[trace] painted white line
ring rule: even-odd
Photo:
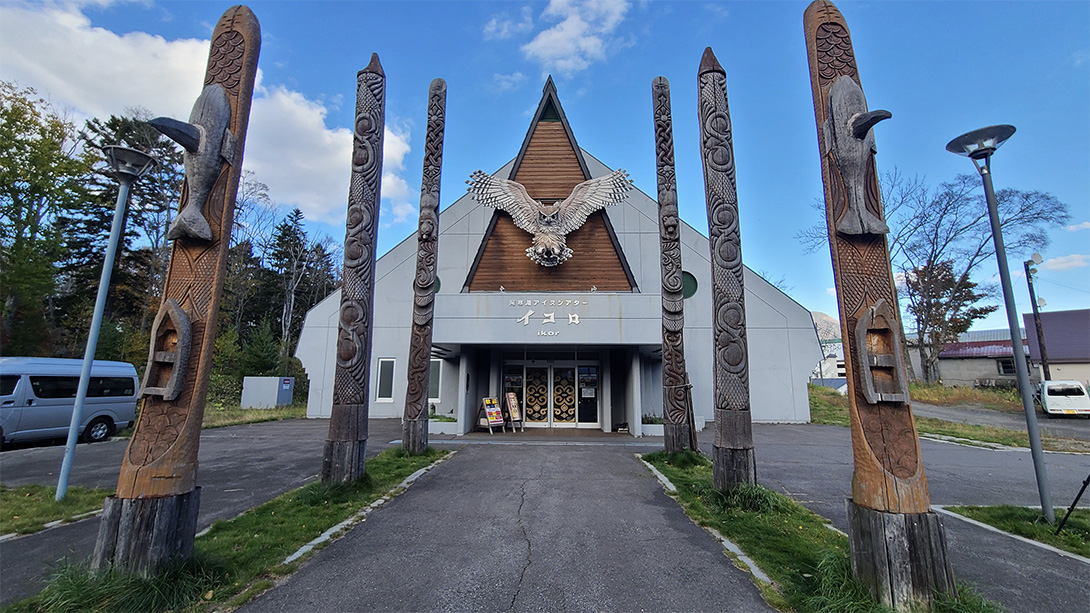
[[[406,489],[421,476],[434,468],[454,455],[456,450],[425,467],[418,470],[406,478],[390,492],[363,508],[345,520],[330,528],[317,537],[283,560],[282,564],[287,564],[296,560],[310,552],[317,546],[331,540],[337,535],[345,531],[352,526],[365,520],[369,514]]]
[[[946,509],[944,505],[936,505],[932,504],[932,509],[945,515],[961,520],[989,531],[1004,535],[1030,545],[1053,552],[1062,556],[1068,557],[1090,565],[1090,559],[1031,539],[1007,532],[987,524],[959,514]]]
[[[753,560],[746,555],[738,546],[716,530],[709,527],[702,527],[721,543],[723,547],[729,551],[733,556],[745,565],[753,576],[764,583],[773,584],[772,580],[761,570]],[[652,465],[642,458],[640,454],[635,454],[638,459],[645,464],[662,484],[667,493],[676,493],[677,489],[670,480]]]

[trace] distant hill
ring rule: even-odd
[[[839,321],[833,317],[821,312],[811,312],[817,331],[820,341],[841,339],[841,329]]]

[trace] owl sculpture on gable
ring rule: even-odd
[[[575,186],[571,194],[562,201],[546,204],[531,198],[522,184],[511,180],[497,178],[477,170],[471,174],[471,179],[467,181],[468,189],[480,204],[506,211],[510,214],[516,226],[533,235],[533,245],[526,250],[528,258],[543,266],[553,267],[563,263],[574,254],[566,244],[566,235],[583,225],[590,214],[607,206],[617,205],[633,186],[625,170],[618,169],[606,175],[583,182]]]

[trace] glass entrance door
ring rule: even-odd
[[[526,384],[520,395],[524,402],[527,424],[548,427],[595,427],[599,426],[598,366],[526,366],[522,379]],[[505,370],[505,385],[518,381],[522,366],[506,365]]]

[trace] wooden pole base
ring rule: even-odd
[[[335,483],[351,483],[364,476],[366,439],[354,441],[342,441],[326,440],[324,448],[321,481],[326,484]]]
[[[186,494],[144,498],[120,498],[113,496],[106,498],[92,561],[92,569],[103,569],[113,567],[132,572],[144,577],[151,577],[173,561],[187,559],[192,556],[200,501],[200,487]]]
[[[952,568],[948,558],[944,529],[940,516],[933,512],[904,514],[883,512],[860,506],[847,499],[852,571],[856,578],[863,582],[881,603],[896,610],[913,610],[922,605],[927,611],[935,592],[956,593]]]
[[[403,432],[402,445],[405,452],[411,454],[422,454],[428,449],[428,429],[429,417],[426,412],[422,412],[420,416],[414,420],[407,419],[403,420]]]
[[[720,447],[713,447],[713,485],[720,490],[729,490],[742,483],[756,484],[756,473],[755,456],[753,448],[743,449]]]
[[[679,452],[690,448],[691,437],[689,424],[677,424],[666,422],[664,425],[664,447],[667,452],[672,453]]]

